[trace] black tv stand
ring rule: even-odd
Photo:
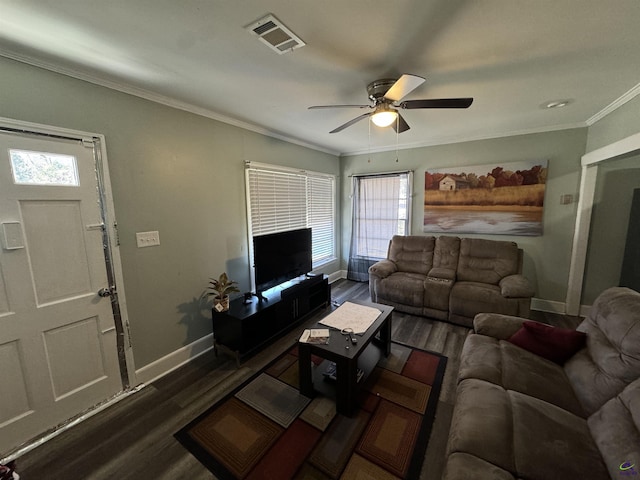
[[[257,298],[246,304],[243,297],[231,300],[229,311],[219,312],[212,308],[212,314],[215,354],[220,349],[227,351],[234,355],[239,366],[240,361],[256,353],[273,341],[304,321],[314,312],[329,305],[331,298],[330,286],[326,274],[309,277],[302,276],[267,291],[254,294]]]
[[[256,297],[257,297],[259,302],[265,301],[269,301],[267,297],[263,295],[263,292],[256,292],[251,294]]]

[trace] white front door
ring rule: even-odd
[[[92,144],[86,145],[79,141],[57,139],[2,132],[0,138],[0,452],[5,452],[83,412],[123,390],[118,356],[116,331],[110,298],[97,295],[100,289],[109,287],[105,258],[100,196]]]

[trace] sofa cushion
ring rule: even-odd
[[[513,449],[518,476],[529,479],[538,479],[543,480],[576,478],[585,479],[609,479],[608,473],[597,447],[592,439],[586,420],[556,406],[543,401],[517,392],[508,391],[513,413],[514,439]]]
[[[513,335],[509,338],[509,342],[526,350],[556,363],[562,365],[579,350],[584,347],[586,337],[585,333],[574,330],[556,327],[537,322],[529,321],[525,321],[520,329]]]
[[[435,245],[433,265],[434,268],[451,270],[456,271],[458,264],[460,249],[460,238],[451,236],[440,236],[435,240]]]
[[[518,392],[506,390],[496,385],[478,379],[467,379],[459,383],[448,446],[449,454],[463,453],[474,456],[509,472],[516,477],[534,480],[545,480],[575,478],[604,479],[610,478],[596,446],[591,438],[586,420],[554,405]]]
[[[515,472],[515,461],[513,455],[513,419],[510,400],[506,392],[502,387],[476,379],[463,380],[458,386],[456,399],[449,436],[448,450],[450,454],[458,452],[473,455],[510,472]]]
[[[458,378],[460,382],[466,379],[480,379],[497,385],[507,389],[517,391],[548,402],[580,416],[584,415],[581,405],[574,393],[562,367],[537,355],[521,349],[507,341],[499,340],[485,335],[471,334],[466,338],[461,354]]]
[[[424,303],[424,284],[426,277],[422,274],[403,272],[396,272],[378,281],[376,289],[378,295],[382,297],[387,301],[422,308]]]
[[[601,452],[612,478],[623,478],[623,472],[629,472],[620,467],[626,462],[636,465],[636,472],[640,471],[640,378],[625,388],[620,394],[606,403],[588,419],[588,425],[595,441]]]
[[[435,244],[435,237],[431,236],[402,236],[396,235],[392,239],[389,249],[388,259],[396,263],[398,272],[418,273],[426,276],[433,265],[433,259]]]
[[[480,312],[494,312],[509,315],[516,315],[519,313],[517,300],[503,297],[498,286],[491,284],[475,282],[458,281],[452,286],[449,302],[449,309],[451,313],[472,319]]]
[[[460,245],[460,254],[458,264],[457,278],[462,281],[477,282],[498,285],[501,279],[509,275],[517,274],[519,266],[519,257],[517,244],[513,242],[466,238],[462,238]]]
[[[640,293],[624,287],[613,287],[600,294],[592,306],[588,315],[577,329],[587,334],[586,348],[579,352],[566,362],[565,370],[573,388],[588,414],[592,413],[618,394],[629,384],[640,376]]]

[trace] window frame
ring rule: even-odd
[[[356,217],[357,214],[356,209],[362,199],[359,198],[359,182],[368,180],[389,178],[390,179],[406,176],[406,194],[403,198],[400,194],[398,200],[398,210],[400,210],[403,202],[405,203],[405,218],[403,219],[398,214],[398,227],[401,220],[404,225],[403,232],[398,228],[395,234],[402,235],[411,235],[412,217],[413,177],[413,171],[399,171],[397,172],[371,173],[367,174],[354,175],[352,185],[352,229],[355,229]],[[352,244],[352,256],[359,258],[375,261],[385,258],[387,255],[379,256],[373,255],[368,251],[364,252],[358,241],[354,247]],[[402,188],[400,188],[398,193],[402,193]],[[360,216],[356,220],[361,221]],[[355,232],[352,231],[352,238]],[[379,201],[381,199],[374,199]]]
[[[312,207],[318,204],[312,203],[313,185],[317,183],[316,187],[321,186],[324,180],[329,182],[329,198],[324,198],[329,205],[325,204],[317,214],[325,217],[326,228],[329,232],[330,239],[325,240],[323,250],[329,250],[327,254],[313,260],[313,266],[314,270],[326,264],[337,260],[336,213],[336,175],[255,162],[245,162],[245,170],[248,242],[252,287],[254,282],[253,261],[253,236],[300,228],[312,228],[314,251],[316,251],[315,245],[318,234],[327,237],[327,232],[313,231],[314,226],[318,223],[313,217]],[[293,185],[300,181],[304,184],[304,214],[298,211],[301,205],[291,205],[289,210],[294,218],[291,224],[284,222],[278,225],[278,220],[265,219],[270,214],[277,216],[278,202],[283,199],[277,199],[278,193],[275,187],[272,193],[271,204],[264,207],[273,211],[264,213],[265,225],[257,229],[255,223],[260,215],[255,209],[260,208],[252,197],[256,189],[251,186],[255,176],[270,176],[275,179],[287,177]],[[293,198],[299,200],[301,191],[296,191]],[[327,213],[331,217],[329,222],[326,218]]]

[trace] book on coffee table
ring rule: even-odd
[[[305,329],[300,337],[299,341],[304,343],[321,344],[328,344],[330,335],[329,329]]]

